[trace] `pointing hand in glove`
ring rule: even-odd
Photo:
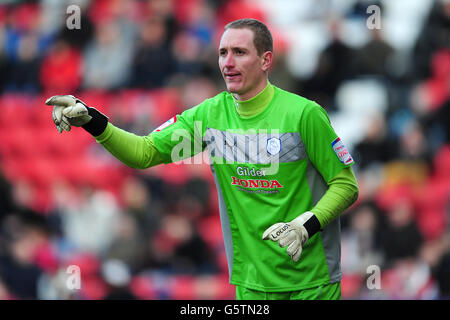
[[[53,110],[52,117],[57,129],[61,134],[63,130],[67,131],[71,131],[71,125],[79,127],[89,122],[92,117],[88,114],[88,110],[86,105],[80,100],[71,95],[57,95],[53,96],[46,100],[45,104],[54,106]]]
[[[48,105],[54,106],[52,114],[52,117],[57,129],[61,134],[63,130],[67,131],[71,131],[71,126],[82,127],[92,134],[97,135],[103,131],[107,124],[108,118],[97,110],[95,108],[89,107],[82,101],[71,95],[56,95],[47,99],[45,103]],[[87,126],[88,122],[90,126]],[[94,119],[94,121],[90,120]]]

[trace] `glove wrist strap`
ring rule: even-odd
[[[306,230],[308,233],[309,238],[310,238],[322,228],[318,219],[315,215],[312,215],[303,225]]]
[[[88,107],[86,106],[87,110],[88,108],[88,113],[92,118],[89,122],[81,127],[95,137],[96,136],[98,136],[102,134],[106,128],[108,123],[108,117],[103,114],[94,108]]]

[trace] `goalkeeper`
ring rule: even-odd
[[[52,96],[45,103],[53,106],[53,120],[59,132],[70,131],[71,126],[80,126],[94,136],[96,141],[122,162],[130,167],[143,169],[160,164],[166,164],[190,157],[203,151],[210,156],[212,173],[217,186],[221,222],[229,271],[230,283],[236,285],[236,299],[341,299],[340,236],[339,215],[358,198],[358,186],[351,167],[354,162],[348,151],[333,129],[325,110],[316,103],[298,95],[284,91],[269,82],[268,76],[273,60],[273,39],[265,24],[253,19],[241,19],[228,23],[222,35],[218,52],[218,62],[227,90],[174,117],[146,136],[138,136],[116,127],[101,113],[73,96]]]

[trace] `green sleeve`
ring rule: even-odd
[[[203,151],[204,149],[204,144],[202,140],[203,134],[206,128],[206,113],[211,103],[211,99],[207,99],[197,106],[190,108],[175,116],[171,119],[169,125],[164,124],[155,130],[152,134],[154,145],[158,151],[164,164],[180,161],[191,157]]]
[[[322,107],[315,103],[311,103],[305,110],[302,116],[300,129],[301,137],[305,145],[308,157],[313,165],[321,175],[328,185],[330,180],[338,174],[343,168],[348,167],[354,164],[353,160],[348,152],[349,157],[345,159],[339,158],[337,152],[333,146],[337,142],[342,142],[331,125],[330,120],[326,112]]]
[[[163,163],[161,156],[154,144],[151,134],[147,136],[139,136],[116,127],[109,122],[104,132],[100,135],[95,137],[98,143],[99,143],[114,156],[119,160],[128,166],[134,168],[143,169]]]
[[[351,166],[343,169],[333,178],[332,178],[328,184],[329,188],[311,211],[315,214],[319,221],[322,229],[323,228],[336,218],[346,209],[356,201],[359,191],[357,182]]]

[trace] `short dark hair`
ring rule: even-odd
[[[254,19],[247,18],[245,19],[241,19],[233,21],[227,24],[224,28],[225,31],[229,29],[240,29],[247,28],[253,31],[254,37],[253,41],[258,54],[260,56],[267,51],[273,51],[273,39],[271,33],[266,25],[258,20]]]

